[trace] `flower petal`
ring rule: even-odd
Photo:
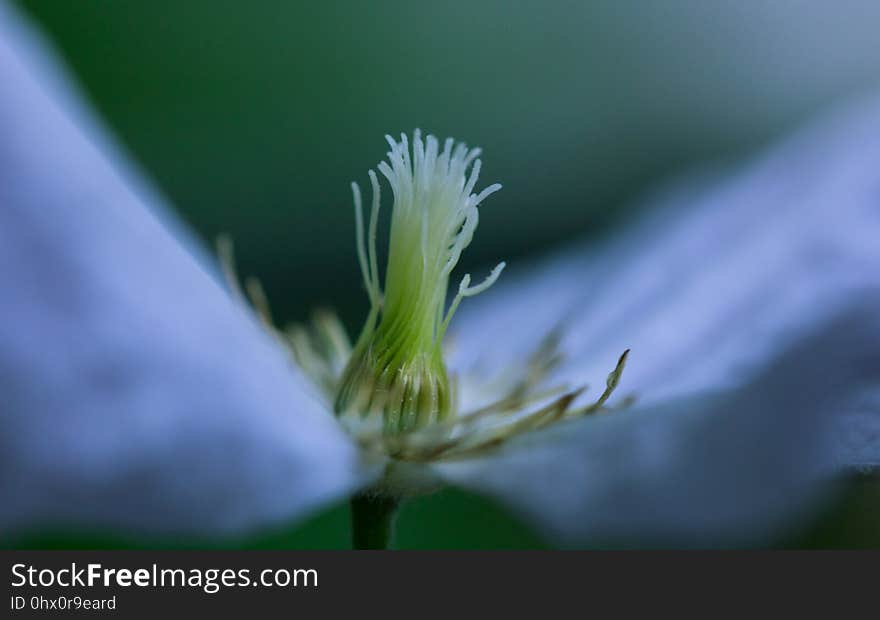
[[[862,402],[857,402],[852,410],[840,416],[833,429],[834,442],[832,455],[837,466],[845,469],[851,467],[864,472],[880,470],[880,391],[875,380],[873,393],[865,393]]]
[[[545,533],[562,542],[625,545],[651,544],[708,546],[752,544],[768,541],[823,496],[829,472],[826,461],[829,413],[857,387],[877,382],[880,364],[880,315],[876,311],[880,300],[874,296],[872,304],[824,326],[820,333],[774,361],[760,377],[734,393],[692,397],[586,418],[523,437],[482,460],[451,462],[434,467],[448,481],[498,498],[539,526]]]
[[[453,325],[456,346],[450,366],[458,370],[503,368],[506,360],[522,358],[548,330],[561,322],[565,329],[562,346],[569,361],[558,375],[576,384],[601,382],[623,350],[632,349],[620,391],[633,391],[642,402],[660,402],[669,397],[740,385],[762,369],[774,355],[846,305],[862,287],[880,284],[880,172],[880,99],[838,111],[725,180],[707,179],[685,182],[671,189],[632,225],[605,241],[582,243],[518,275],[514,263],[493,290],[463,306]]]
[[[49,525],[122,528],[162,532],[207,534],[239,530],[298,517],[362,483],[356,449],[320,404],[299,384],[284,354],[205,269],[167,230],[170,225],[182,240],[186,235],[148,189],[131,174],[34,36],[5,5],[0,6],[0,277],[0,395],[0,527],[7,532]]]

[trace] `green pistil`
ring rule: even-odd
[[[496,280],[504,264],[498,265],[484,282],[471,288],[469,275],[464,277],[453,302],[445,313],[449,275],[472,238],[478,222],[478,204],[501,186],[493,185],[478,194],[471,194],[480,170],[479,149],[469,149],[448,139],[441,152],[437,140],[429,135],[424,144],[418,131],[414,132],[412,158],[405,134],[399,143],[390,139],[389,163],[383,162],[378,166],[394,193],[385,293],[380,290],[375,245],[380,193],[376,173],[369,171],[373,194],[369,230],[365,231],[360,189],[353,183],[357,230],[358,257],[371,305],[370,313],[341,379],[334,406],[337,415],[356,420],[369,420],[380,414],[383,433],[391,435],[407,432],[455,415],[454,402],[442,354],[442,342],[447,326],[462,298],[482,292]]]

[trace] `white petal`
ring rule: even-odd
[[[880,319],[874,304],[821,329],[821,333],[775,361],[760,377],[734,394],[683,398],[660,405],[644,406],[576,421],[525,437],[486,458],[434,466],[450,482],[499,498],[556,539],[571,544],[583,543],[621,545],[733,545],[765,542],[804,515],[823,494],[828,478],[827,450],[829,414],[854,387],[877,382],[880,361]]]
[[[298,383],[283,353],[158,221],[176,226],[145,187],[123,176],[111,142],[102,135],[34,37],[5,4],[0,7],[0,287],[0,528],[8,532],[51,524],[207,534],[230,531],[296,518],[358,485],[361,475],[356,450],[326,411]]]
[[[880,102],[876,99],[837,112],[729,178],[685,182],[669,191],[630,226],[602,242],[586,241],[524,272],[514,262],[493,290],[463,305],[451,328],[456,347],[451,366],[457,369],[498,369],[511,359],[520,359],[548,329],[564,320],[567,330],[562,345],[570,360],[561,375],[573,382],[599,384],[624,349],[633,348],[620,390],[635,392],[642,402],[659,402],[669,397],[739,385],[763,367],[780,349],[801,337],[856,296],[862,288],[880,282]]]

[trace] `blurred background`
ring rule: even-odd
[[[23,0],[18,3],[49,36],[95,106],[129,152],[207,245],[222,231],[235,237],[240,272],[260,276],[280,321],[302,319],[317,305],[335,306],[355,326],[367,308],[356,265],[349,181],[367,182],[366,171],[385,156],[384,134],[421,128],[442,137],[450,135],[485,148],[483,185],[500,180],[506,187],[481,210],[481,227],[461,266],[479,270],[501,258],[515,264],[577,237],[603,235],[660,181],[698,166],[743,159],[831,105],[880,88],[879,2],[859,1],[606,1],[298,2],[171,1]],[[536,547],[542,541],[498,507],[462,493],[446,492],[408,504],[399,522],[399,547]],[[880,486],[875,478],[857,478],[813,528],[778,543],[782,546],[880,546]],[[345,548],[348,544],[347,507],[339,505],[301,526],[227,544],[231,546]],[[48,533],[15,543],[42,546],[139,546],[158,542],[111,539],[97,533]],[[157,541],[164,546],[187,546],[191,541]]]

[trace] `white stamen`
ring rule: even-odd
[[[481,160],[477,159],[474,163],[472,168],[471,173],[463,190],[462,193],[465,198],[469,197],[478,179],[481,168]]]
[[[483,190],[477,195],[473,204],[476,206],[480,204],[485,198],[501,189],[502,185],[497,183],[488,187]]]
[[[463,298],[477,295],[485,291],[495,283],[506,266],[506,262],[501,262],[493,268],[489,275],[480,284],[470,287],[471,274],[465,274],[460,283],[458,291],[442,323],[439,333],[439,339],[444,336],[450,322]]]
[[[378,220],[381,198],[381,190],[375,172],[371,169],[368,173],[371,182],[373,195],[371,209],[368,245],[369,263],[371,274],[371,284],[374,296],[374,303],[378,303],[381,297],[381,290],[379,282],[378,264],[377,257],[376,244]]]
[[[351,186],[353,197],[355,213],[356,241],[357,254],[362,276],[372,306],[374,302],[373,291],[365,245],[365,238],[361,191],[357,183],[352,182]]]

